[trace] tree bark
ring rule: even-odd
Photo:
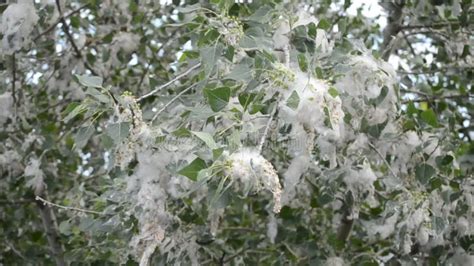
[[[343,216],[341,220],[341,223],[338,229],[337,235],[337,239],[342,242],[344,243],[347,241],[353,226],[354,220],[353,218],[348,218],[351,217],[351,207],[347,207],[343,214]]]
[[[63,250],[61,245],[59,242],[59,237],[57,232],[55,228],[54,222],[52,216],[52,210],[50,206],[43,204],[44,203],[36,199],[36,203],[39,209],[44,229],[51,252],[57,266],[65,266],[67,265],[64,259],[63,254]]]
[[[400,0],[398,1],[384,3],[383,6],[387,11],[389,15],[387,18],[387,25],[383,32],[383,42],[380,48],[380,52],[383,59],[387,61],[389,58],[393,48],[393,38],[402,30],[402,26],[401,26],[403,18],[403,7],[405,4],[405,0]]]

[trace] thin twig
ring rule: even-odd
[[[405,25],[400,27],[403,29],[411,29],[428,28],[436,28],[441,27],[450,26],[454,24],[458,25],[460,23],[456,22],[452,22],[454,23],[441,23],[426,25]]]
[[[69,210],[86,213],[101,215],[105,215],[105,213],[101,212],[94,211],[90,210],[87,210],[79,208],[61,205],[51,202],[39,196],[36,196],[36,200],[40,201],[45,205],[47,205],[55,207],[62,209]]]
[[[396,72],[400,74],[411,75],[422,75],[433,74],[441,72],[446,72],[452,70],[470,71],[474,70],[474,67],[470,66],[449,66],[447,67],[446,67],[435,69],[422,70],[418,72],[402,71],[398,71]],[[447,73],[443,73],[443,75],[449,74]]]
[[[62,25],[63,32],[65,33],[67,38],[71,44],[76,55],[76,58],[83,60],[84,64],[84,65],[93,75],[97,76],[97,73],[83,57],[81,52],[74,40],[74,39],[69,30],[69,26],[66,22],[66,20],[64,16],[63,15],[62,10],[60,4],[60,0],[56,0],[56,4],[58,11],[60,15],[60,21]]]
[[[158,245],[158,241],[154,241],[146,247],[144,252],[143,253],[139,263],[139,266],[148,266],[150,261],[150,257],[152,256],[156,249]]]
[[[39,38],[53,30],[58,24],[62,22],[62,19],[60,18],[48,28],[44,31],[39,34],[35,37],[33,38],[33,42],[36,42]],[[68,14],[63,17],[65,19],[70,17],[81,11],[83,9],[87,7],[88,7],[89,3],[88,3],[81,6],[77,9]]]
[[[17,106],[16,89],[16,54],[17,53],[13,52],[12,57],[12,94],[13,102],[16,109]]]
[[[6,239],[5,238],[5,243],[13,252],[14,253],[22,259],[26,261],[29,261],[29,259],[24,256],[20,251],[16,249],[12,243],[11,243]]]
[[[261,153],[262,150],[269,131],[269,128],[278,108],[278,101],[271,115],[266,124],[264,132],[259,142],[258,148],[258,152]]]
[[[13,200],[6,200],[0,199],[0,204],[10,204],[14,205],[19,204],[29,204],[33,202],[32,200],[23,199]]]
[[[411,102],[427,102],[439,100],[448,99],[464,99],[469,100],[474,95],[465,94],[461,94],[459,95],[444,95],[446,96],[441,95],[437,96],[438,95],[423,95],[424,98],[422,99],[405,100],[401,102],[404,104]]]
[[[74,40],[73,37],[69,31],[69,27],[63,15],[62,10],[60,4],[60,0],[55,0],[58,11],[60,15],[60,21],[62,25],[63,32],[66,34],[67,38],[71,44],[76,54],[77,59],[78,58],[82,58],[82,54],[79,49]]]
[[[148,62],[147,66],[143,72],[137,87],[139,90],[141,86],[144,80],[144,79],[148,72],[151,66],[150,62],[149,64]]]
[[[165,111],[167,107],[172,104],[172,103],[178,99],[184,94],[193,88],[198,84],[196,83],[195,83],[190,86],[182,91],[173,98],[160,109],[153,117],[151,121],[152,122],[164,111]]]
[[[172,84],[176,81],[182,78],[187,75],[195,69],[201,66],[201,63],[199,63],[182,73],[178,75],[174,78],[166,83],[156,88],[150,92],[138,98],[137,101],[139,101],[139,102],[146,98],[147,98],[153,95],[159,91],[167,87]]]
[[[373,149],[379,156],[381,158],[388,168],[391,174],[396,178],[398,178],[394,171],[391,167],[391,166],[380,152],[372,143],[368,142],[369,147]]]

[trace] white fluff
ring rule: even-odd
[[[36,24],[39,18],[33,5],[28,3],[18,3],[14,4],[10,4],[3,13],[2,18],[2,24],[0,29],[3,35],[2,46],[4,54],[11,54],[21,49],[30,42],[30,35]]]
[[[227,172],[233,179],[237,180],[246,188],[250,188],[254,191],[258,191],[263,188],[272,192],[274,204],[273,211],[277,214],[281,208],[281,195],[282,191],[278,176],[272,164],[265,159],[257,150],[251,149],[242,149],[228,156],[231,163],[230,171]]]
[[[13,98],[11,94],[12,93],[6,92],[2,94],[0,94],[0,126],[4,124],[7,120],[7,119],[11,117],[13,113]]]
[[[267,236],[269,239],[271,243],[275,243],[275,239],[277,235],[278,231],[278,222],[276,218],[273,214],[270,214],[268,218],[267,229]]]
[[[37,195],[41,195],[43,193],[45,185],[44,180],[44,174],[42,170],[40,169],[41,161],[37,159],[33,158],[31,158],[27,166],[25,167],[24,174],[27,177],[33,177],[27,182],[27,186],[31,187],[34,191],[36,196]]]

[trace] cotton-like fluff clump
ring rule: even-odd
[[[11,148],[7,150],[0,153],[0,175],[5,177],[8,176],[10,177],[19,175],[24,171],[23,167],[21,163],[22,159],[21,155],[15,150]],[[0,185],[1,189],[2,185]]]
[[[380,222],[382,223],[367,221],[362,221],[363,226],[366,228],[366,231],[370,239],[374,240],[378,238],[383,239],[385,239],[394,233],[396,224],[399,217],[399,213],[397,211],[396,213],[389,217]]]
[[[137,50],[140,42],[140,37],[137,35],[133,33],[125,32],[121,32],[114,36],[114,37],[111,43],[111,55],[110,57],[112,61],[111,63],[113,67],[120,64],[117,55],[120,51],[124,53],[126,55],[128,55]]]
[[[3,35],[2,46],[4,54],[11,54],[21,49],[30,42],[30,35],[39,18],[36,13],[36,11],[31,1],[21,1],[18,3],[10,4],[2,15],[2,24],[0,29]]]
[[[342,109],[342,103],[339,96],[334,96],[329,93],[329,87],[327,83],[321,80],[315,79],[306,73],[300,72],[296,72],[296,77],[294,82],[289,85],[290,89],[287,93],[286,100],[282,103],[282,107],[286,113],[285,120],[290,120],[287,122],[298,122],[313,130],[318,134],[338,138],[343,124],[344,113]],[[287,104],[294,90],[300,99],[296,109],[291,109]]]
[[[343,266],[347,265],[344,260],[343,258],[339,257],[330,257],[328,258],[327,258],[324,264],[326,266]]]
[[[271,163],[266,160],[257,150],[249,149],[243,149],[230,155],[228,160],[230,163],[230,168],[227,173],[231,176],[232,179],[239,182],[243,186],[243,190],[247,191],[251,190],[257,192],[263,189],[271,191],[273,195],[273,199],[274,203],[273,210],[277,214],[281,208],[281,196],[282,190],[277,173]]]
[[[271,243],[275,243],[275,239],[277,235],[278,231],[278,222],[275,216],[276,215],[270,214],[268,218],[267,229],[267,236],[269,239]]]
[[[163,187],[164,163],[163,161],[170,158],[153,156],[152,151],[144,151],[137,154],[137,158],[138,164],[135,173],[127,179],[127,191],[133,196],[133,201],[138,208],[133,208],[140,211],[134,213],[139,222],[139,234],[132,239],[131,245],[138,257],[147,257],[147,253],[152,253],[165,237],[165,231],[172,218],[170,214],[166,211],[166,204],[167,194]]]
[[[11,94],[12,93],[6,92],[2,94],[0,94],[0,126],[4,124],[7,120],[7,119],[11,117],[13,112],[13,98]]]
[[[354,196],[360,199],[364,199],[367,191],[369,193],[368,196],[372,195],[374,192],[374,188],[373,183],[377,180],[377,176],[373,171],[369,163],[365,162],[359,169],[349,169],[346,173],[344,177],[344,181],[350,191],[351,190],[353,192]]]
[[[336,167],[336,144],[339,140],[344,129],[344,114],[340,97],[336,95],[337,91],[330,92],[330,88],[326,82],[314,78],[303,72],[297,72],[294,83],[289,86],[291,89],[286,92],[285,99],[280,105],[282,111],[281,118],[288,123],[299,124],[308,129],[308,133],[312,133],[306,136],[309,144],[312,140],[309,139],[313,133],[316,138],[316,143],[319,149],[322,158],[330,161],[330,168]],[[298,106],[294,109],[286,105],[293,95],[293,91],[297,93],[299,100]],[[300,135],[301,129],[298,133]]]
[[[293,200],[297,194],[296,187],[300,182],[301,177],[308,168],[310,161],[310,157],[306,155],[303,155],[293,158],[288,168],[284,174],[284,190],[282,196],[282,205],[288,205],[295,201]]]
[[[368,53],[363,55],[352,58],[348,63],[351,67],[344,73],[344,77],[335,84],[336,88],[347,96],[343,97],[343,105],[348,112],[352,115],[351,124],[355,129],[359,129],[364,118],[368,125],[373,125],[380,124],[388,120],[393,120],[396,114],[396,105],[397,99],[394,87],[396,81],[395,76],[395,72],[389,64],[381,60],[376,59]],[[382,93],[386,93],[385,97]]]
[[[27,182],[27,186],[31,187],[34,191],[36,196],[37,195],[41,195],[43,193],[45,185],[44,180],[44,174],[42,170],[40,168],[41,163],[40,160],[32,158],[29,162],[24,171],[24,175],[28,177],[33,177]]]

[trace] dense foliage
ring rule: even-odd
[[[357,10],[351,1],[245,1],[49,0],[41,1],[22,0],[1,5],[0,94],[0,265],[74,264],[185,265],[231,264],[260,265],[278,264],[347,265],[474,265],[474,202],[473,87],[473,8],[470,0],[431,1],[417,0],[384,1],[382,13],[373,2],[371,14],[364,5]]]

